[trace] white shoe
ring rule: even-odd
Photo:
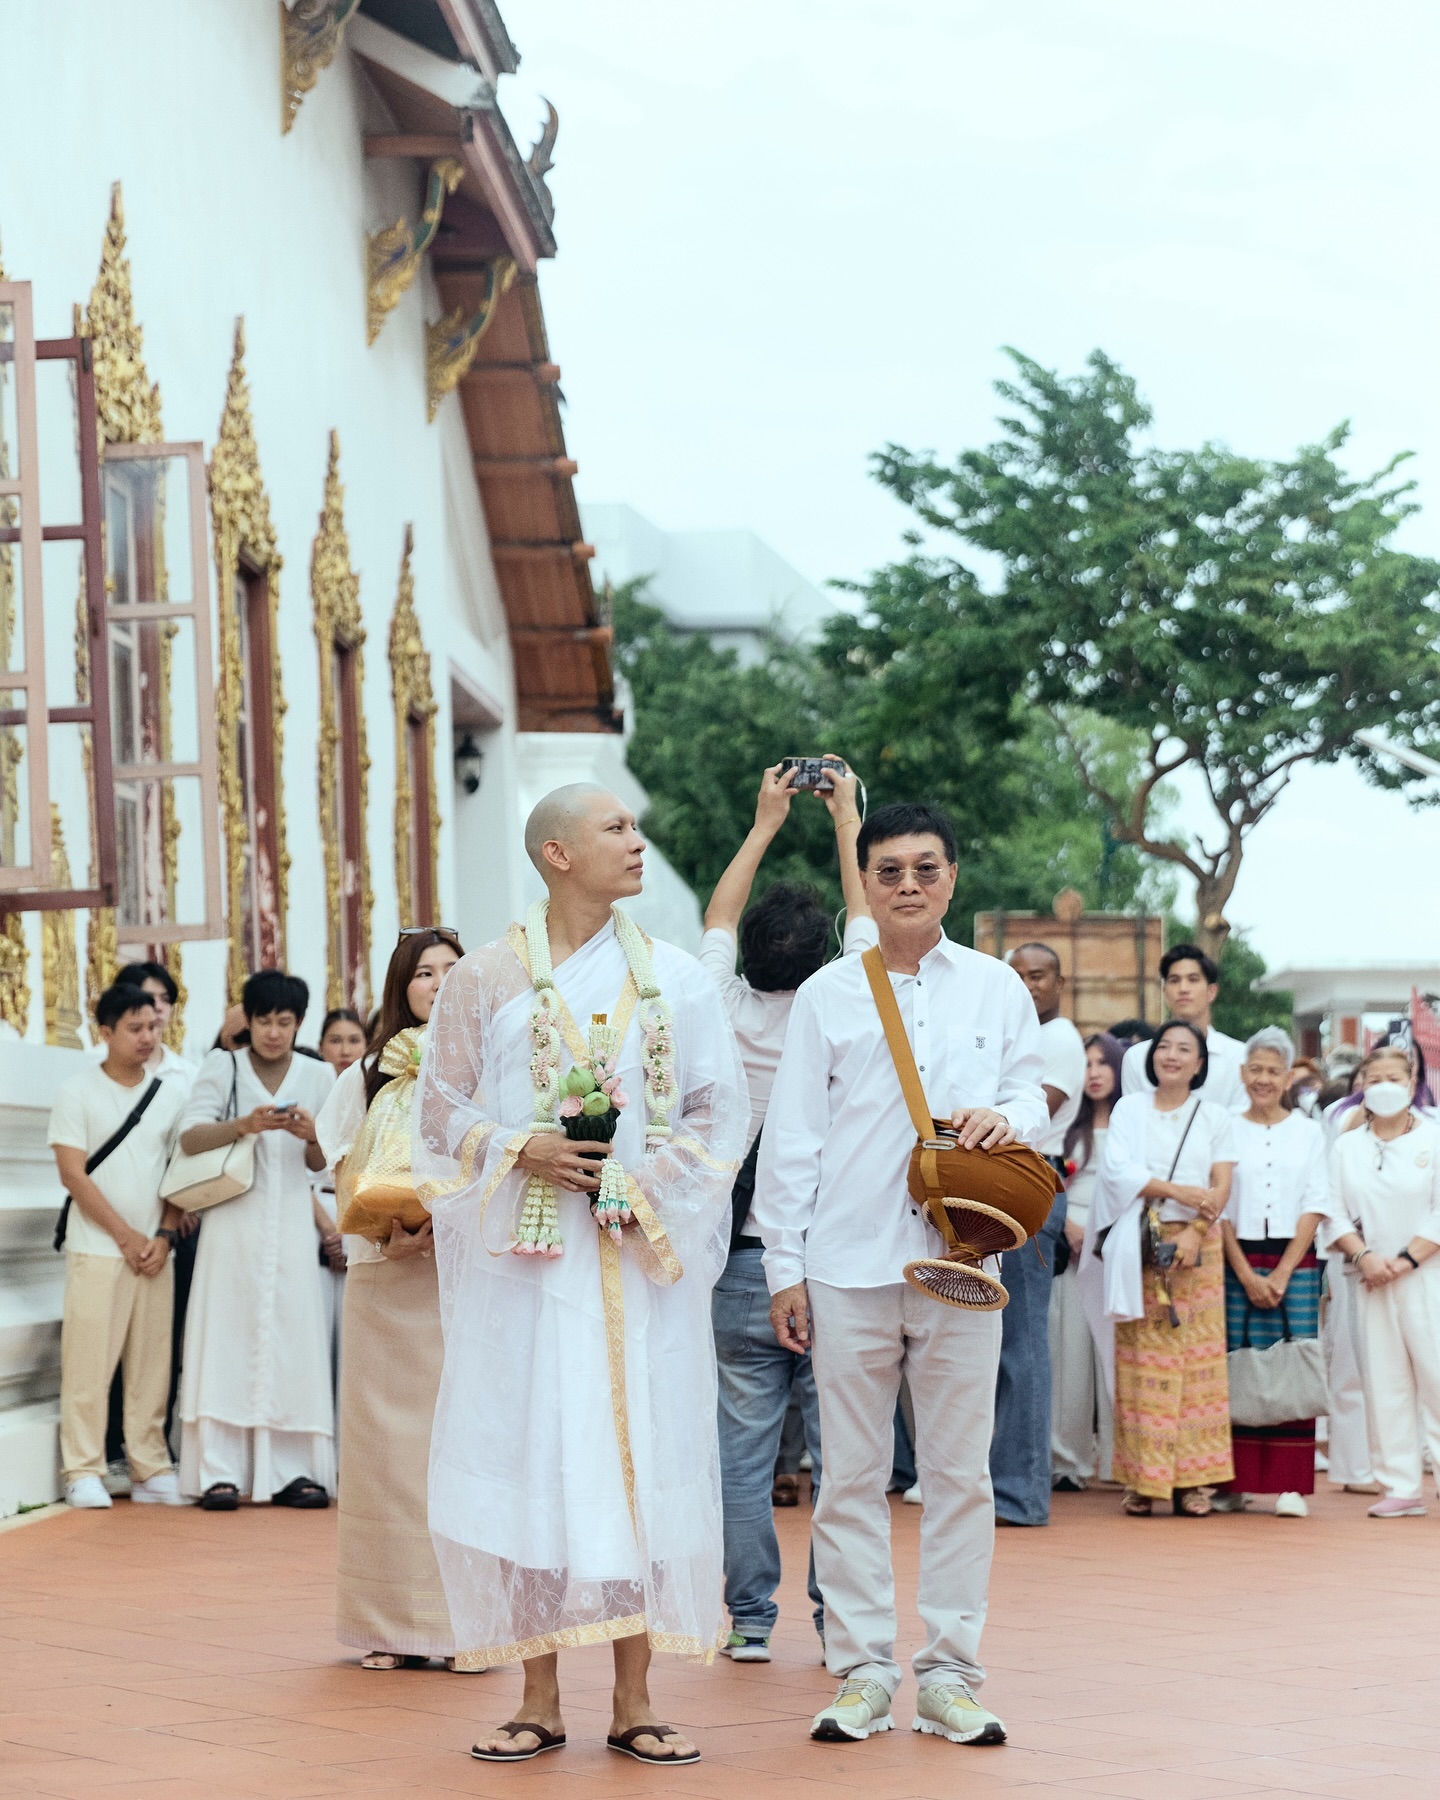
[[[123,1457],[108,1464],[106,1472],[101,1478],[106,1489],[112,1498],[126,1497],[130,1494],[132,1485],[128,1465]]]
[[[1301,1518],[1308,1517],[1309,1509],[1304,1498],[1298,1492],[1285,1492],[1278,1496],[1273,1509],[1277,1517]]]
[[[890,1696],[881,1683],[873,1679],[846,1679],[841,1684],[833,1703],[815,1716],[810,1735],[815,1739],[830,1741],[864,1740],[870,1735],[893,1729]]]
[[[914,1485],[904,1491],[902,1495],[902,1503],[918,1506],[923,1504],[923,1498],[920,1484],[918,1480]]]
[[[69,1506],[80,1509],[108,1509],[112,1507],[112,1499],[99,1475],[87,1474],[65,1484],[65,1501]]]
[[[180,1493],[177,1471],[172,1468],[160,1472],[140,1482],[132,1482],[130,1496],[133,1504],[153,1504],[171,1506],[183,1506],[193,1503]]]
[[[963,1683],[956,1681],[922,1685],[917,1695],[915,1716],[912,1722],[912,1729],[923,1734],[939,1736],[956,1743],[1000,1744],[1006,1741],[1005,1729],[1000,1719],[983,1708]]]

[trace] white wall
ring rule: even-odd
[[[386,646],[405,522],[414,521],[416,602],[434,671],[442,812],[441,893],[453,892],[457,874],[450,795],[447,660],[462,664],[500,698],[511,731],[513,686],[504,623],[457,400],[452,394],[434,425],[426,423],[422,323],[439,308],[420,281],[406,294],[373,347],[365,343],[364,231],[416,211],[420,175],[407,163],[363,160],[361,137],[376,104],[355,63],[343,53],[306,98],[290,135],[280,135],[278,21],[274,0],[160,0],[138,28],[133,10],[104,0],[75,0],[65,8],[7,6],[0,71],[0,240],[8,273],[34,283],[37,325],[43,336],[68,334],[72,302],[87,302],[98,265],[112,181],[122,179],[135,300],[150,378],[160,383],[166,436],[213,445],[222,409],[235,315],[244,313],[255,432],[282,556],[279,650],[286,697],[283,781],[291,867],[287,959],[323,1000],[325,940],[316,779],[318,672],[308,584],[310,550],[322,504],[329,429],[339,429],[346,519],[368,633],[365,670],[375,985],[394,939],[393,815],[394,739]],[[223,950],[209,944],[184,950],[192,1055],[212,1039],[222,998]],[[492,847],[490,870],[499,876],[516,851],[513,831]],[[34,967],[31,1036],[42,1033],[39,965]],[[73,618],[74,593],[59,598]]]

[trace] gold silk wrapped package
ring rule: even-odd
[[[335,1172],[339,1232],[379,1242],[388,1241],[395,1218],[412,1231],[430,1217],[417,1195],[411,1168],[412,1105],[423,1043],[423,1028],[412,1027],[395,1034],[384,1047],[379,1064],[381,1072],[391,1078],[369,1106],[360,1135]]]

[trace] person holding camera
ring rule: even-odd
[[[1220,1233],[1210,1230],[1228,1203],[1236,1156],[1232,1115],[1203,1096],[1210,1059],[1204,1032],[1189,1020],[1171,1020],[1153,1038],[1146,1053],[1146,1090],[1124,1096],[1112,1111],[1096,1192],[1086,1230],[1082,1269],[1096,1256],[1104,1263],[1104,1314],[1114,1325],[1114,1478],[1126,1485],[1122,1510],[1131,1517],[1150,1516],[1155,1501],[1171,1501],[1176,1514],[1199,1518],[1212,1512],[1211,1488],[1233,1480],[1226,1359],[1224,1264]]]
[[[735,1661],[768,1662],[781,1566],[771,1500],[772,1478],[791,1390],[798,1395],[811,1462],[812,1503],[821,1478],[819,1418],[810,1356],[780,1347],[770,1327],[761,1242],[751,1212],[765,1115],[797,989],[826,962],[831,921],[813,888],[776,881],[746,910],[758,867],[812,771],[791,759],[764,771],[751,830],[717,884],[706,911],[699,960],[716,982],[741,1052],[751,1102],[751,1142],[733,1191],[729,1258],[711,1297],[719,1382],[719,1435],[725,1546],[725,1601],[733,1626],[723,1650]],[[857,777],[837,758],[813,790],[832,816],[847,914],[845,950],[862,950],[875,941],[875,931],[859,880],[856,845],[861,819],[856,801]],[[811,1558],[810,1587],[817,1629],[823,1633],[823,1608]],[[738,940],[745,974],[734,971]]]

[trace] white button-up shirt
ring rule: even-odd
[[[1244,1044],[1211,1026],[1205,1036],[1209,1058],[1206,1082],[1200,1091],[1206,1100],[1229,1111],[1242,1111],[1250,1104],[1239,1075],[1244,1056]],[[1154,1092],[1154,1085],[1147,1077],[1145,1067],[1151,1042],[1144,1040],[1132,1045],[1123,1058],[1121,1074],[1122,1094]]]
[[[1324,1134],[1319,1125],[1298,1112],[1290,1112],[1281,1122],[1269,1127],[1238,1116],[1233,1123],[1233,1140],[1237,1155],[1230,1199],[1224,1216],[1240,1239],[1292,1239],[1301,1215],[1328,1212],[1329,1187]]]
[[[909,1197],[906,1180],[915,1133],[861,958],[851,955],[826,966],[799,989],[770,1100],[758,1168],[753,1220],[764,1243],[767,1283],[772,1294],[808,1278],[836,1287],[861,1288],[898,1283],[908,1261],[941,1254],[941,1239]],[[943,939],[922,958],[917,976],[890,976],[932,1114],[946,1120],[960,1107],[989,1106],[1001,1112],[1024,1142],[1035,1143],[1049,1127],[1039,1025],[1029,991],[1008,964]]]

